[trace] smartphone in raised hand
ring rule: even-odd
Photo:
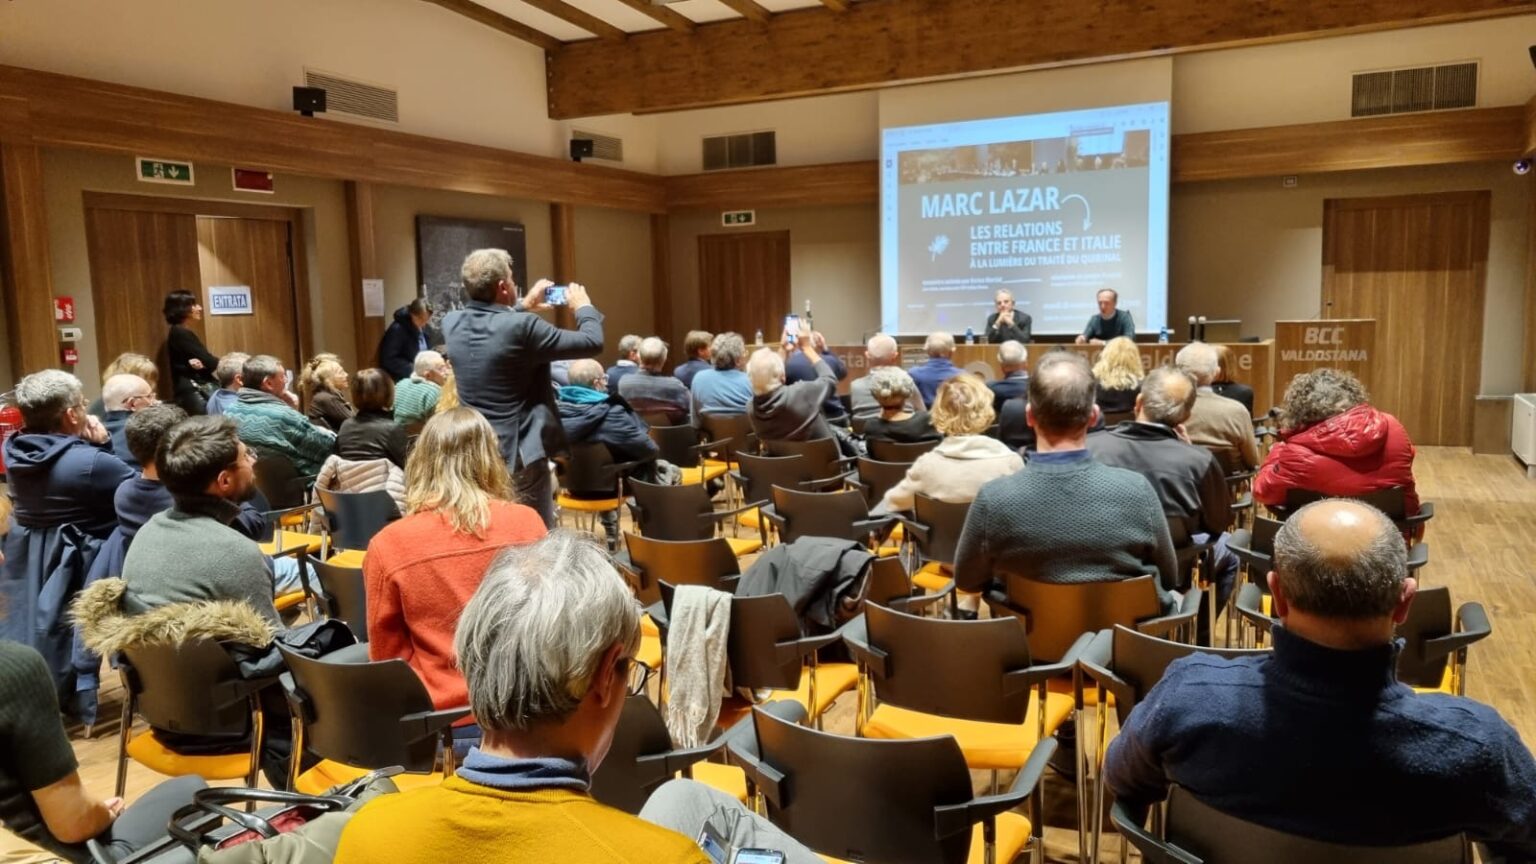
[[[798,343],[800,332],[800,316],[793,314],[789,314],[784,317],[783,340],[786,345],[792,347]]]
[[[551,306],[568,306],[567,285],[551,285],[546,288],[544,294],[544,301]]]

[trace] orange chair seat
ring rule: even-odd
[[[721,763],[704,761],[694,764],[691,769],[692,779],[732,796],[745,804],[748,793],[745,773],[739,768]]]
[[[761,538],[743,538],[727,537],[726,539],[731,548],[734,555],[738,557],[749,554],[755,553],[761,550],[763,546]]]
[[[976,770],[1016,770],[1022,766],[1038,742],[1037,727],[1038,697],[1032,694],[1027,715],[1023,724],[994,723],[953,718],[904,709],[888,704],[878,706],[862,730],[864,738],[905,739],[950,735],[957,741],[969,767]],[[1048,693],[1045,707],[1046,733],[1052,734],[1074,711],[1074,701],[1071,695]]]
[[[996,818],[995,860],[999,862],[1012,862],[1029,843],[1032,826],[1028,818],[1016,812],[1006,812]],[[967,864],[985,864],[985,844],[982,824],[978,823],[973,829]],[[826,855],[819,855],[827,864],[852,864],[841,859]]]
[[[299,775],[295,784],[295,791],[311,795],[321,795],[333,787],[350,782],[369,773],[371,769],[362,768],[330,760],[322,760],[312,768]],[[439,785],[445,779],[441,771],[427,774],[401,773],[389,779],[402,791]]]
[[[557,504],[561,509],[591,513],[600,513],[619,509],[620,504],[619,499],[580,499],[571,497],[562,492],[557,497]]]
[[[879,546],[876,550],[876,557],[881,558],[897,557],[900,554],[901,548],[899,544],[889,544]]]
[[[1440,684],[1436,687],[1413,687],[1414,692],[1422,694],[1427,693],[1442,693],[1450,695],[1457,695],[1453,683],[1453,672],[1451,663],[1447,663]]]
[[[293,528],[297,526],[302,526],[311,514],[303,512],[297,513],[289,513],[279,517],[279,525],[284,528]]]
[[[363,565],[366,550],[340,550],[327,559],[326,563],[336,566],[360,569]]]
[[[947,588],[952,580],[952,574],[945,565],[939,562],[930,562],[912,575],[912,583],[931,592],[938,592]]]
[[[716,479],[725,475],[728,470],[722,463],[711,464],[707,462],[699,466],[681,468],[681,478],[678,485],[696,485]]]
[[[167,748],[151,730],[134,736],[127,745],[126,752],[129,757],[159,774],[173,776],[196,775],[208,780],[244,779],[250,773],[252,760],[249,750],[227,754],[205,755],[188,755],[177,753]]]
[[[904,539],[904,525],[898,524],[893,527],[891,532],[888,536],[888,541],[892,543],[901,543]]]
[[[282,612],[296,607],[302,604],[306,598],[306,594],[302,591],[296,591],[274,597],[274,605],[277,611]]]
[[[1046,687],[1050,693],[1063,695],[1075,700],[1074,688],[1071,679],[1067,678],[1049,680]],[[1098,702],[1097,689],[1091,679],[1086,679],[1084,683],[1084,706],[1096,706]],[[1113,693],[1106,693],[1106,707],[1113,707],[1115,702]]]
[[[274,541],[261,543],[259,547],[264,554],[270,556],[281,554],[297,554],[300,550],[311,554],[319,554],[324,540],[321,535],[278,529],[274,532]]]
[[[641,644],[635,655],[637,660],[654,669],[659,669],[663,662],[663,650],[662,641],[659,635],[647,635],[642,632]]]
[[[768,527],[767,520],[762,517],[758,508],[754,507],[741,513],[737,516],[737,521],[739,525],[757,530],[767,530]]]
[[[642,615],[641,622],[641,632],[643,636],[658,637],[660,633],[659,629],[653,619],[647,613]]]
[[[815,676],[817,688],[815,706],[810,705],[810,685],[811,677],[809,668],[803,670],[799,685],[796,690],[780,690],[770,691],[764,702],[795,701],[805,708],[809,717],[814,718],[824,713],[840,695],[851,690],[856,686],[858,678],[857,665],[849,663],[824,663],[817,666]],[[750,714],[751,703],[737,696],[733,696],[722,701],[718,723],[721,728],[728,728]]]

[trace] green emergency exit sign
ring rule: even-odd
[[[161,183],[179,185],[195,185],[192,163],[142,157],[136,157],[137,178],[140,182]]]
[[[749,226],[755,224],[755,211],[751,210],[744,210],[742,211],[726,211],[722,213],[722,225],[728,227]]]

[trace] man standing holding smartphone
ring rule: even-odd
[[[481,249],[468,254],[460,275],[469,300],[465,308],[446,315],[443,329],[461,403],[479,410],[495,430],[519,501],[537,510],[549,528],[555,525],[554,495],[548,460],[566,449],[550,374],[550,362],[596,357],[603,349],[602,314],[591,304],[585,287],[574,282],[565,287],[563,299],[574,315],[575,330],[560,329],[532,312],[551,308],[544,294],[554,283],[541,279],[520,299],[512,275],[510,253],[500,249]]]

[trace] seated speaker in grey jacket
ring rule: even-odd
[[[798,339],[798,348],[811,363],[817,378],[786,385],[785,358],[779,349],[765,348],[756,350],[749,361],[747,371],[755,395],[748,409],[754,433],[763,441],[776,440],[802,441],[833,437],[833,432],[822,412],[823,405],[838,385],[836,375],[817,351],[809,332],[801,329]]]

